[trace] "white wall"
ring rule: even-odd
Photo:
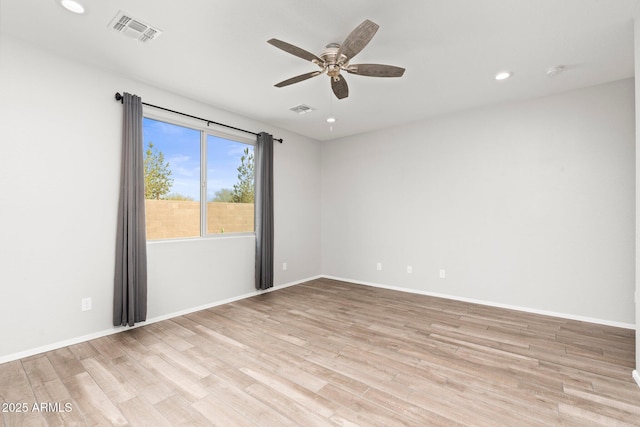
[[[0,210],[0,321],[4,326],[0,343],[0,362],[37,350],[111,330],[114,237],[119,178],[121,105],[112,99],[115,91],[128,91],[142,96],[145,101],[256,131],[265,130],[286,140],[275,148],[276,236],[276,285],[289,284],[321,274],[373,283],[626,324],[634,323],[634,152],[633,80],[627,80],[546,98],[465,112],[367,135],[320,143],[144,85],[110,71],[92,68],[42,51],[3,35],[0,41],[0,184],[3,194]],[[253,293],[253,237],[149,243],[149,318],[156,318]],[[93,311],[80,312],[80,299],[93,297]],[[438,269],[446,269],[447,279],[438,279]],[[375,262],[383,262],[383,271],[375,271]],[[413,266],[413,275],[405,272],[408,264]],[[278,268],[286,260],[288,271]]]
[[[265,130],[286,141],[275,146],[275,265],[288,261],[287,272],[276,269],[275,285],[287,284],[320,275],[320,150],[318,142],[195,102],[119,76],[115,72],[93,68],[55,56],[3,35],[0,42],[0,184],[2,191],[0,210],[0,322],[3,326],[0,342],[0,362],[40,349],[111,330],[116,217],[120,161],[121,105],[112,98],[117,90],[139,94],[144,101],[255,131]],[[149,319],[253,293],[254,237],[175,242],[149,243]],[[81,313],[80,302],[83,297],[93,297],[93,310]]]
[[[323,274],[335,277],[522,308],[627,325],[635,323],[633,299],[634,285],[634,81],[630,79],[550,97],[463,112],[371,134],[344,138],[322,144],[322,202]],[[439,269],[446,269],[446,279],[439,279]],[[406,265],[413,266],[413,274],[406,273]],[[382,263],[382,271],[376,271],[376,262]]]

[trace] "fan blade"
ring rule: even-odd
[[[348,66],[345,70],[350,73],[364,76],[381,77],[401,77],[404,73],[405,69],[400,67],[388,65],[376,64],[354,64]]]
[[[317,64],[320,65],[324,62],[320,58],[313,54],[303,49],[283,41],[276,39],[271,39],[266,42],[280,49],[293,55]]]
[[[338,61],[340,61],[340,55],[344,55],[347,59],[340,63],[345,63],[356,55],[366,46],[376,33],[379,27],[378,25],[369,20],[365,20],[349,34],[340,47],[337,54]]]
[[[282,87],[286,86],[303,81],[316,76],[322,74],[322,71],[315,71],[313,72],[307,73],[297,76],[291,78],[283,81],[274,85],[277,87]]]
[[[349,90],[346,81],[343,76],[339,75],[331,78],[331,86],[333,91],[335,95],[338,99],[342,99],[348,97]]]

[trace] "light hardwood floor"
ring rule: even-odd
[[[321,279],[16,361],[0,365],[0,403],[13,411],[1,413],[0,426],[124,425],[141,426],[249,426],[402,425],[419,426],[640,425],[640,389],[631,378],[634,361],[634,331]],[[35,402],[52,404],[42,412],[32,410]],[[26,403],[28,410],[18,414],[11,405]]]

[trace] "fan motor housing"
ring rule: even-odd
[[[326,67],[327,73],[330,76],[335,77],[340,74],[340,70],[348,65],[347,57],[341,54],[339,59],[338,57],[338,53],[340,46],[338,43],[331,43],[325,46],[325,50],[321,53],[319,57],[324,61],[324,67]]]

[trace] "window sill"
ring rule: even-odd
[[[195,242],[211,241],[220,240],[230,239],[249,238],[255,238],[255,232],[247,232],[245,233],[238,233],[216,234],[208,235],[203,237],[179,238],[173,238],[150,240],[146,241],[148,245],[152,245],[168,243]]]

